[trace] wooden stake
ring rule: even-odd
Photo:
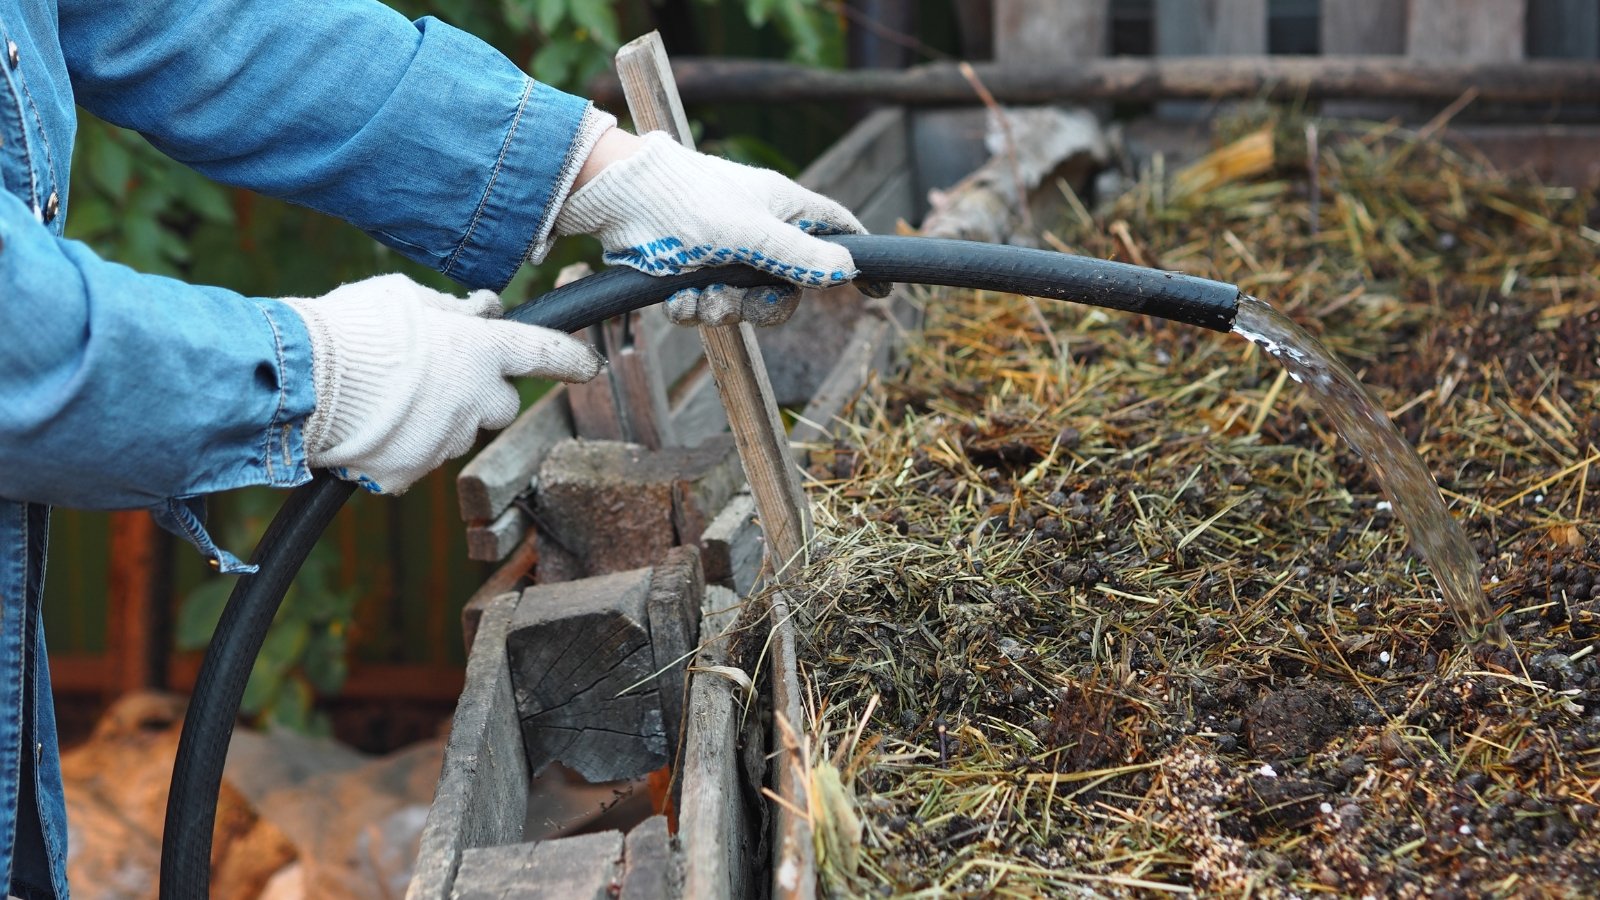
[[[804,564],[810,525],[809,510],[772,392],[761,353],[749,324],[727,327],[702,327],[699,332],[750,484],[777,580]],[[661,38],[654,31],[625,45],[616,55],[616,67],[635,127],[641,132],[664,130],[686,146],[694,145]],[[779,791],[786,803],[777,808],[773,896],[780,898],[811,898],[816,895],[814,851],[808,821],[791,810],[805,807],[805,760],[795,760],[791,754],[780,754],[777,762]],[[773,653],[774,703],[785,714],[798,707],[798,685],[793,666],[793,639],[789,629],[787,604],[780,595],[773,601],[772,613],[778,652]]]
[[[810,528],[809,511],[789,449],[758,344],[749,325],[700,328],[700,333],[762,521],[775,571],[781,573],[796,563],[802,563]],[[616,66],[631,115],[639,132],[664,131],[691,149],[694,144],[660,36],[653,32],[624,45],[616,55]]]

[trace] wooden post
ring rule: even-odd
[[[1585,59],[1593,59],[1600,54],[1600,4],[1592,0],[1528,0],[1527,31],[1527,50],[1530,57]]]
[[[702,327],[701,338],[734,434],[760,517],[776,579],[804,565],[810,526],[809,510],[776,406],[760,350],[749,324],[730,327]],[[616,53],[617,68],[634,122],[640,131],[664,130],[689,147],[693,143],[660,35],[652,32],[629,43]],[[779,793],[786,802],[778,807],[773,892],[778,898],[810,898],[816,896],[815,863],[809,824],[793,811],[806,808],[804,762],[784,752],[777,761]],[[789,706],[790,693],[775,653],[775,703],[782,712]],[[787,605],[775,599],[772,610],[774,626],[787,625]],[[804,723],[791,719],[798,729]]]
[[[114,660],[112,683],[107,686],[114,694],[161,686],[165,671],[164,655],[166,631],[162,626],[164,597],[155,597],[157,564],[156,555],[159,536],[156,524],[147,511],[113,511],[109,516],[110,559],[109,588],[110,599],[107,626],[107,643]]]
[[[1267,51],[1267,0],[1156,0],[1154,11],[1155,50],[1158,56],[1264,56]],[[1194,120],[1213,113],[1218,109],[1215,103],[1201,102],[1170,102],[1157,104],[1158,115],[1169,118]]]
[[[1043,60],[1072,61],[1105,56],[1109,46],[1110,25],[1109,0],[994,0],[994,58],[1002,64],[1028,64]]]
[[[1320,43],[1323,55],[1399,55],[1405,52],[1406,5],[1392,0],[1341,0],[1322,4],[1320,23]]]
[[[1515,61],[1524,57],[1525,0],[1410,0],[1408,9],[1407,52],[1411,57],[1428,60]]]

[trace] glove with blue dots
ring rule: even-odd
[[[784,286],[748,289],[717,285],[676,293],[667,303],[668,316],[678,324],[727,325],[743,320],[761,326],[781,324],[795,310],[802,287],[824,288],[847,284],[858,274],[847,250],[817,239],[812,235],[866,232],[854,216],[840,204],[807,190],[780,174],[691,151],[659,131],[645,135],[643,149],[608,166],[568,197],[555,223],[558,234],[594,234],[602,243],[606,263],[626,265],[650,274],[669,275],[706,267],[739,263],[765,271],[787,282]]]

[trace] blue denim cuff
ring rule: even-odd
[[[207,512],[204,496],[195,496],[170,499],[149,509],[153,519],[164,529],[194,545],[210,562],[213,568],[223,574],[250,574],[259,571],[259,566],[246,563],[233,554],[219,547],[210,536],[205,527]]]
[[[258,477],[246,479],[245,484],[262,483],[276,487],[292,487],[308,481],[311,476],[304,444],[304,423],[315,403],[309,334],[302,320],[284,303],[274,300],[255,300],[272,331],[277,355],[278,400],[275,414],[261,436]],[[259,570],[217,544],[206,529],[206,503],[204,495],[170,498],[150,508],[151,515],[161,527],[189,542],[207,558],[214,569],[223,574],[249,574]]]
[[[262,437],[261,459],[266,484],[276,487],[294,487],[311,479],[304,438],[304,425],[316,403],[310,334],[302,319],[286,304],[277,300],[261,299],[255,301],[272,329],[278,355],[278,402],[276,411]]]
[[[517,271],[534,245],[547,235],[562,198],[559,194],[583,160],[575,158],[581,126],[591,105],[585,100],[529,79],[478,206],[462,240],[442,269],[443,273],[464,284],[481,285],[501,291]]]

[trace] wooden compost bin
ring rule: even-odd
[[[695,331],[671,326],[658,306],[597,327],[591,336],[610,356],[609,372],[589,385],[558,386],[538,401],[462,471],[459,491],[472,557],[502,563],[464,610],[471,656],[409,897],[413,900],[502,896],[588,897],[620,882],[623,897],[738,897],[764,895],[772,854],[762,785],[768,782],[768,735],[759,715],[745,715],[744,689],[729,672],[685,672],[723,665],[743,598],[760,581],[764,549],[754,510]],[[790,436],[798,463],[875,371],[886,370],[912,315],[900,292],[874,301],[849,287],[809,293],[788,325],[758,334],[775,398],[797,414]],[[982,158],[982,110],[927,115],[925,122],[895,108],[870,114],[800,175],[800,183],[844,202],[875,232],[893,232],[901,220],[916,221],[928,187],[950,184]],[[556,760],[596,783],[642,776],[674,760],[677,835],[658,814],[631,829],[525,842],[533,770]],[[811,882],[808,846],[799,856]],[[792,652],[777,655],[793,674]]]
[[[793,635],[780,623],[768,649],[769,672],[745,673],[729,666],[741,602],[761,580],[764,547],[718,397],[694,331],[671,327],[656,307],[593,329],[611,364],[606,376],[586,385],[555,388],[462,471],[460,497],[472,557],[501,565],[466,607],[469,667],[409,895],[418,900],[512,896],[653,897],[810,896],[816,882],[808,832],[774,824],[776,804],[761,791],[778,780],[768,768],[785,755],[781,723],[805,727],[779,700],[746,696],[749,676],[764,686],[794,682]],[[1018,195],[1014,179],[1053,189],[1057,157],[1028,158],[1039,142],[1013,134],[1012,152],[985,163],[983,109],[883,109],[867,117],[804,172],[799,181],[848,205],[874,233],[923,220],[929,190],[957,184],[990,192],[941,204],[942,236],[980,236],[967,227]],[[758,335],[773,393],[780,405],[799,412],[790,435],[798,465],[875,371],[891,368],[896,344],[915,323],[903,294],[876,302],[845,288],[808,294],[790,324]],[[1034,71],[1042,58],[1069,44],[1082,76],[1063,81],[1079,99],[1107,100],[1109,88],[1141,72],[1167,76],[1137,82],[1193,101],[1184,71],[1222,71],[1204,60],[1104,61],[1112,6],[1105,1],[996,0],[995,44],[1001,67],[979,71],[1001,100],[1026,101],[1057,70]],[[1481,60],[1518,59],[1523,12],[1536,25],[1555,3],[1538,0],[1495,18],[1462,17],[1460,7],[1487,8],[1493,4],[1412,0],[1405,28],[1376,28],[1376,19],[1330,3],[1319,22],[1325,49]],[[595,781],[637,777],[674,762],[675,836],[661,815],[621,829],[533,842],[527,828],[532,772],[554,760]],[[1155,3],[1157,56],[1245,54],[1240,64],[1266,66],[1266,5],[1258,0],[1224,0],[1203,5]],[[1559,171],[1572,154],[1562,129],[1473,134],[1494,157],[1527,160],[1530,151],[1551,157],[1542,168]],[[698,88],[693,62],[678,74],[686,92],[721,98],[762,88],[708,72]],[[931,103],[929,84],[958,85],[953,74],[929,67],[882,77]],[[1125,140],[1184,156],[1201,147],[1191,136],[1128,129]],[[801,74],[811,90],[848,92],[845,75]],[[1198,108],[1192,103],[1159,103],[1156,112],[1192,122]],[[1387,102],[1368,85],[1345,93],[1368,105]],[[1285,65],[1334,73],[1344,62],[1310,60]],[[1528,47],[1537,51],[1556,29],[1529,27]],[[1486,39],[1518,25],[1510,51]],[[1365,1],[1348,5],[1376,15],[1392,5]],[[1389,44],[1354,35],[1370,24]],[[1434,47],[1442,35],[1454,35],[1464,47]],[[1426,27],[1441,21],[1471,23],[1455,30]],[[1393,58],[1376,68],[1411,72]]]

